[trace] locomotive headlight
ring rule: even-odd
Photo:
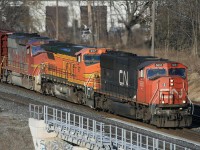
[[[162,105],[163,104],[166,102],[162,101]]]
[[[187,103],[185,102],[187,101],[183,100],[183,104]]]
[[[174,84],[174,80],[172,79],[170,79],[170,86],[173,86]]]

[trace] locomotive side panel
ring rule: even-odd
[[[2,62],[2,58],[3,56],[7,56],[8,50],[7,44],[8,32],[6,31],[0,31],[0,62]]]
[[[136,93],[136,90],[137,84],[134,84],[135,77],[136,79],[137,77],[136,68],[137,63],[134,62],[128,54],[127,56],[125,52],[123,56],[120,56],[120,54],[114,55],[112,53],[102,54],[100,61],[101,61],[101,90],[104,92],[109,93],[112,95],[119,96],[123,98],[133,98]]]
[[[102,55],[100,60],[101,62],[101,90],[104,92],[120,97],[122,97],[122,99],[134,99],[136,98],[137,90],[137,84],[138,74],[137,69],[138,65],[145,61],[150,59],[151,60],[156,59],[158,58],[150,57],[146,57],[138,56],[134,54],[119,51],[117,52],[112,51]]]
[[[7,31],[0,31],[0,65],[1,63],[0,75],[2,75],[2,70],[3,72],[2,67],[7,64],[6,58],[8,54],[8,43],[7,39],[8,41],[8,36],[9,32]]]
[[[28,42],[28,40],[34,37],[39,37],[39,35],[35,34],[17,33],[19,34],[14,34],[9,36],[8,39],[8,68],[6,69],[9,69],[18,73],[27,74],[28,74],[28,65],[29,54],[28,54],[26,45]]]

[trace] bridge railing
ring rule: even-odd
[[[45,119],[43,118],[44,116],[44,106],[39,105],[29,104],[29,112],[30,118],[39,119],[37,120]]]
[[[30,114],[34,119],[40,119],[43,112],[45,124],[46,123],[48,131],[53,131],[57,132],[60,137],[64,137],[64,140],[75,139],[69,142],[76,141],[80,141],[74,144],[86,143],[90,143],[91,145],[95,145],[100,147],[104,147],[106,149],[122,149],[126,150],[143,149],[166,150],[188,150],[190,149],[176,144],[167,142],[163,140],[161,140],[145,135],[135,132],[131,131],[115,126],[106,124],[83,116],[60,110],[51,107],[45,106],[42,110],[41,106],[31,105],[29,106]]]

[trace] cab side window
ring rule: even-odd
[[[77,62],[81,62],[81,55],[78,55],[77,58]]]
[[[143,70],[139,70],[139,74],[138,77],[140,78],[144,78],[144,70],[142,69]]]

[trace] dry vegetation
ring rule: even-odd
[[[0,149],[3,150],[30,150],[34,149],[32,139],[28,125],[28,121],[23,119],[19,119],[21,118],[20,115],[15,115],[11,113],[4,112],[0,112]]]

